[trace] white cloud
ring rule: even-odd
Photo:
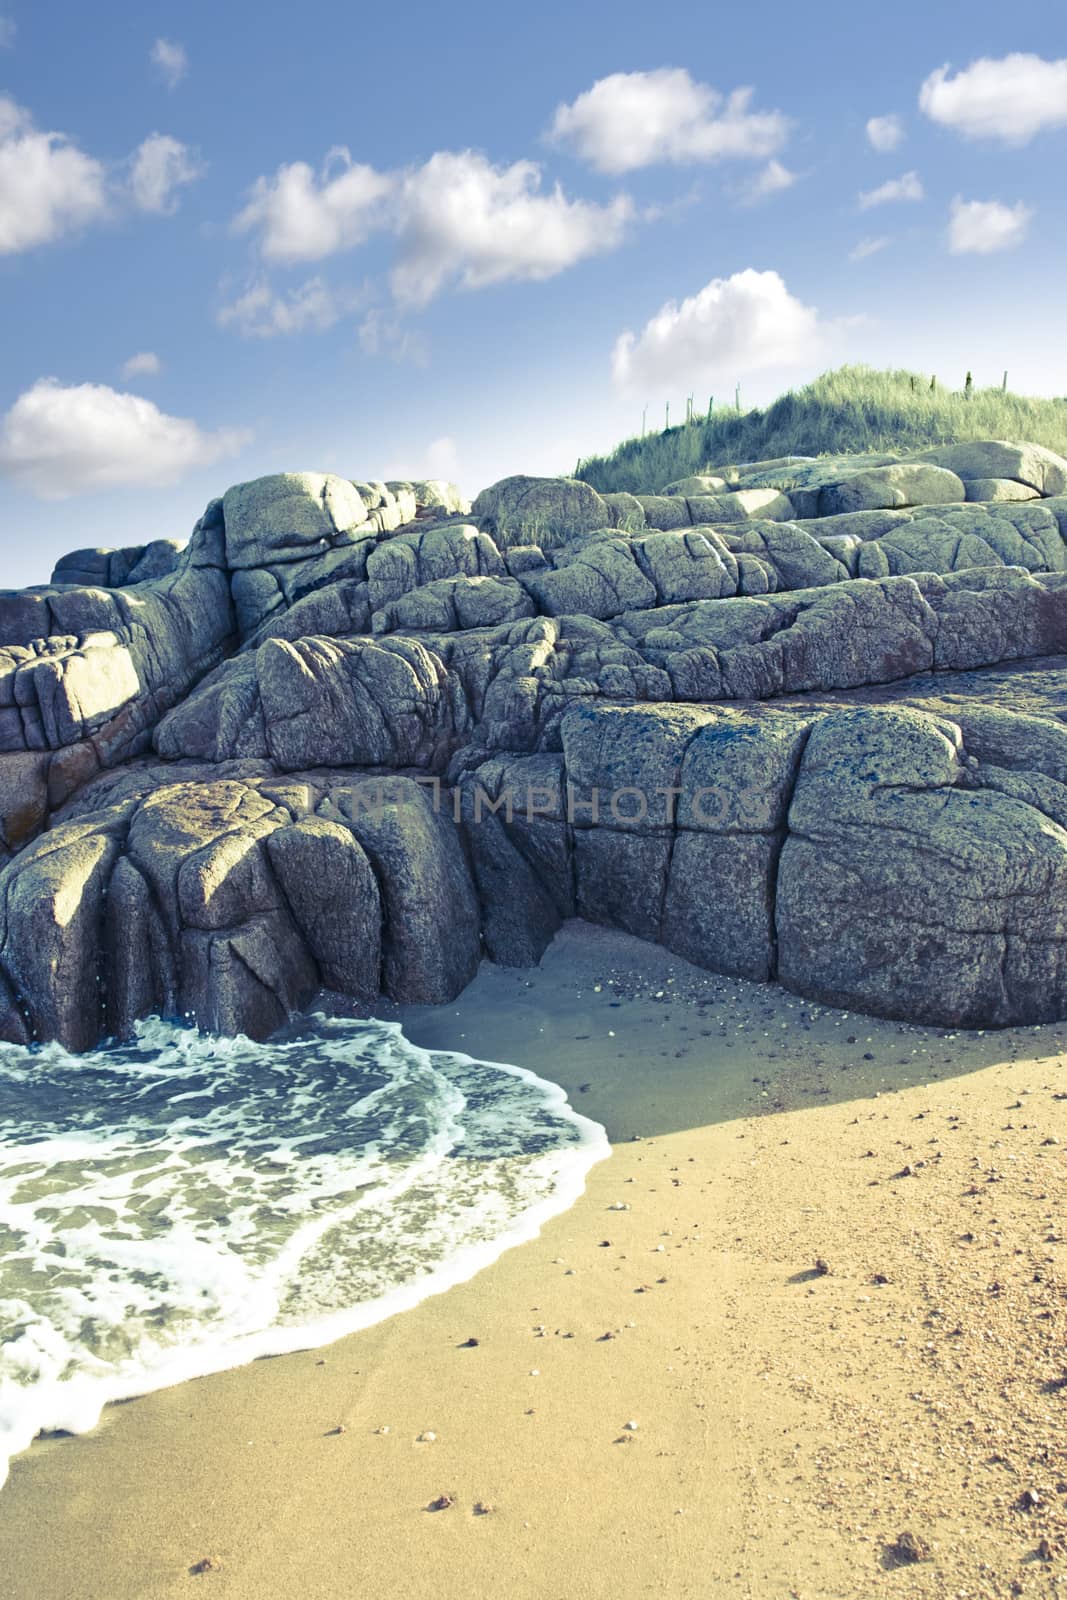
[[[871,117],[866,124],[866,131],[869,142],[875,150],[885,153],[895,150],[902,142],[905,136],[901,119],[895,114]]]
[[[398,363],[408,363],[421,367],[428,363],[429,353],[425,337],[418,331],[405,326],[401,320],[373,306],[363,318],[358,331],[360,346],[365,353],[372,356],[383,355]]]
[[[1014,53],[1000,59],[980,58],[951,78],[948,64],[930,74],[920,88],[919,107],[931,119],[970,138],[999,140],[1010,145],[1024,145],[1042,130],[1067,126],[1067,58],[1050,61],[1033,54]]]
[[[37,131],[29,113],[7,96],[0,95],[0,255],[17,253],[51,241],[106,214],[109,206],[104,165],[82,152],[61,133]]]
[[[857,263],[869,258],[887,247],[890,242],[889,236],[879,236],[875,237],[866,237],[860,240],[849,253],[849,261]]]
[[[745,187],[746,202],[752,204],[791,187],[798,181],[798,174],[790,170],[777,160],[773,158]]]
[[[326,331],[358,306],[361,296],[334,291],[317,276],[284,294],[275,293],[266,282],[261,281],[253,284],[233,302],[221,308],[216,318],[221,326],[234,326],[243,336],[266,338],[309,331]]]
[[[952,203],[948,234],[950,250],[954,253],[989,254],[1018,247],[1025,239],[1034,211],[1022,201],[1011,207],[997,201],[964,201],[957,196]]]
[[[363,164],[354,163],[347,148],[336,147],[329,152],[318,176],[307,163],[297,162],[280,167],[271,180],[261,176],[253,187],[249,202],[233,221],[237,232],[259,231],[261,251],[268,258],[284,261],[317,260],[356,246],[386,223],[385,202],[395,189],[395,179]]]
[[[95,490],[124,486],[159,486],[174,483],[189,470],[236,453],[251,437],[246,431],[227,429],[207,434],[192,420],[170,416],[142,397],[94,384],[67,386],[46,377],[19,396],[0,423],[0,472],[42,499],[56,500]]]
[[[401,255],[390,277],[395,296],[402,304],[425,305],[452,278],[464,289],[475,289],[510,280],[545,280],[586,258],[617,247],[634,212],[631,200],[622,195],[604,205],[566,198],[558,183],[550,193],[541,193],[541,170],[535,162],[521,161],[500,169],[476,152],[439,152],[421,167],[405,175],[399,191]]]
[[[140,376],[156,376],[162,371],[162,364],[158,355],[150,351],[138,352],[126,360],[121,369],[121,376],[125,380]]]
[[[175,190],[199,177],[203,170],[188,147],[168,135],[155,133],[145,140],[123,166],[111,169],[79,148],[62,133],[37,129],[29,112],[7,96],[0,94],[0,255],[17,253],[51,242],[90,223],[100,221],[131,206],[158,215],[176,210]]]
[[[788,120],[778,111],[758,113],[749,110],[753,89],[745,87],[725,96],[709,86],[695,81],[684,68],[662,68],[651,71],[613,74],[599,80],[572,103],[558,106],[548,137],[571,145],[579,156],[601,171],[616,174],[661,163],[684,164],[734,158],[766,159],[780,149],[788,136]]]
[[[630,199],[622,195],[604,205],[567,198],[558,185],[549,193],[541,193],[541,168],[528,160],[500,169],[476,152],[438,152],[420,167],[387,174],[352,162],[348,150],[331,150],[319,175],[303,162],[280,167],[272,179],[260,178],[234,224],[237,232],[258,231],[263,256],[286,261],[321,259],[362,244],[372,233],[387,231],[398,236],[400,250],[390,278],[396,299],[406,305],[426,305],[450,280],[469,290],[508,280],[549,278],[583,258],[617,247],[634,212]]]
[[[861,210],[866,210],[885,203],[921,201],[924,197],[924,190],[917,172],[911,171],[894,180],[890,180],[874,189],[860,194],[858,203]]]
[[[6,17],[0,17],[0,48],[13,48],[17,33],[17,25],[13,19]]]
[[[731,380],[764,368],[789,366],[816,358],[824,347],[826,333],[816,310],[793,297],[778,272],[747,269],[725,279],[713,279],[697,294],[680,302],[668,301],[638,335],[628,331],[619,336],[613,351],[613,377],[620,387],[668,388],[673,391],[690,384],[723,377]]]
[[[169,135],[154,133],[140,145],[133,157],[129,185],[131,196],[138,209],[155,214],[170,214],[177,208],[176,190],[197,180],[204,170],[189,147]]]
[[[169,89],[173,90],[186,74],[188,69],[188,58],[184,45],[161,37],[156,39],[150,50],[150,60],[162,75]]]

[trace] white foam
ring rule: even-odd
[[[576,1201],[591,1166],[611,1153],[604,1129],[573,1110],[561,1089],[523,1068],[414,1047],[396,1024],[317,1018],[300,1037],[268,1044],[206,1036],[156,1020],[140,1026],[135,1045],[73,1057],[54,1046],[38,1051],[0,1046],[0,1484],[10,1459],[43,1431],[87,1432],[107,1404],[267,1356],[317,1346],[382,1320],[471,1277]]]

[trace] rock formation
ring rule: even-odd
[[[649,496],[604,495],[573,479],[508,478],[466,504],[451,484],[358,482],[320,474],[281,474],[235,486],[209,505],[187,544],[77,551],[58,562],[51,585],[0,596],[0,1037],[85,1048],[157,1011],[209,1028],[265,1035],[324,986],[355,997],[446,1002],[469,980],[483,951],[502,963],[534,963],[564,918],[576,915],[633,932],[712,970],[781,983],[816,1000],[934,1024],[984,1026],[1067,1017],[1067,569],[1067,461],[1037,446],[992,441],[934,448],[918,456],[799,459],[724,466]]]

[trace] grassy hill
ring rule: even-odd
[[[654,493],[671,481],[725,464],[787,456],[869,452],[905,454],[935,444],[973,439],[999,439],[1040,443],[1067,456],[1067,399],[1032,399],[996,388],[950,391],[920,375],[904,371],[878,371],[862,366],[845,366],[777,399],[766,410],[727,411],[622,443],[609,455],[582,461],[577,475],[601,492]]]

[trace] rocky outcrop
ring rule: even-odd
[[[84,796],[74,815],[36,842],[0,878],[0,958],[8,990],[4,1032],[8,1039],[56,1038],[70,1049],[88,1048],[104,1033],[126,1034],[137,1018],[154,1013],[189,1017],[206,1029],[266,1035],[324,984],[366,1000],[380,993],[433,1003],[450,999],[473,975],[479,956],[478,909],[459,834],[422,787],[402,777],[346,785],[303,774],[281,784],[254,768],[234,766],[223,775],[186,769],[177,779],[160,767],[143,772],[143,792],[128,797]]]
[[[798,459],[719,468],[647,496],[600,496],[578,480],[506,479],[468,505],[451,485],[284,473],[235,487],[210,504],[188,543],[76,552],[58,564],[52,585],[0,597],[0,1035],[84,1047],[156,1010],[209,1027],[266,1034],[323,986],[356,997],[444,1002],[469,980],[482,950],[501,962],[535,962],[563,919],[576,914],[659,942],[696,963],[857,1009],[958,1027],[1067,1016],[1067,462],[1038,447],[993,441],[894,457]]]

